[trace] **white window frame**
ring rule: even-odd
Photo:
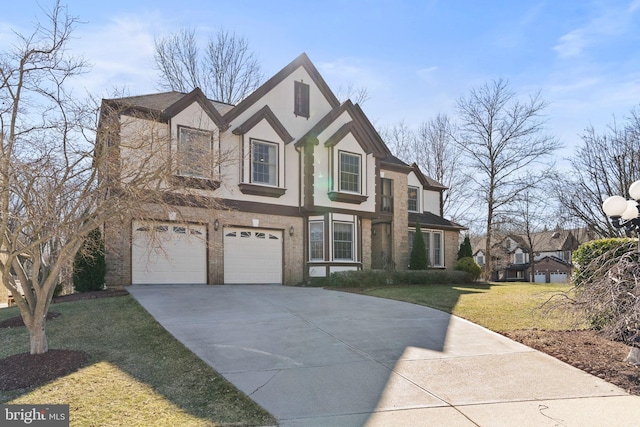
[[[332,229],[332,241],[333,257],[334,261],[349,261],[351,262],[355,260],[355,227],[354,223],[350,222],[338,221],[334,221]],[[351,237],[350,241],[344,240],[336,240],[336,226],[344,226],[342,225],[351,227],[350,228]],[[350,245],[350,258],[340,258],[336,255],[337,251],[336,248],[336,244],[341,242],[346,243],[347,241]]]
[[[338,179],[339,191],[347,193],[361,194],[362,190],[362,156],[359,154],[343,151],[338,151]],[[357,164],[358,170],[357,174],[350,171],[343,171],[343,156],[357,159]],[[357,180],[356,179],[357,188],[356,190],[343,188],[343,184],[346,182],[343,179],[343,173],[348,175],[357,175]]]
[[[325,261],[325,244],[324,221],[309,221],[309,261]],[[314,251],[313,247],[313,243],[317,243],[320,242],[322,254],[321,257],[314,257],[313,255]],[[320,228],[318,229],[321,230],[321,239],[313,239],[312,225]]]
[[[253,184],[277,187],[279,182],[279,145],[276,143],[255,139],[251,139],[250,142],[251,153],[250,160],[250,182]],[[266,146],[269,150],[273,149],[273,163],[270,158],[268,162],[255,162],[254,156],[256,155],[256,146]],[[264,180],[258,180],[254,171],[254,165],[266,165],[269,171],[269,182],[265,182]],[[271,153],[269,153],[269,157],[271,157]],[[271,174],[273,171],[273,177]]]
[[[179,125],[178,130],[177,152],[178,160],[178,176],[207,179],[211,179],[213,170],[212,163],[213,158],[212,154],[213,150],[213,132],[205,130],[192,128]],[[188,144],[191,142],[191,138],[198,139],[194,142],[196,146],[194,150],[193,144]],[[200,148],[206,147],[204,152],[200,153]],[[204,144],[199,138],[207,139]],[[193,156],[199,157],[194,161]],[[199,162],[201,157],[205,161]],[[201,143],[202,147],[198,147]]]
[[[425,248],[427,252],[429,268],[444,268],[444,247],[443,232],[439,230],[421,229],[425,243]],[[411,242],[408,246],[410,255],[413,245],[413,237],[410,233],[415,233],[415,227],[409,230],[408,242]]]
[[[407,199],[408,207],[408,211],[413,212],[420,212],[420,188],[418,187],[412,186],[408,186]],[[411,209],[410,205],[410,201],[413,200],[409,197],[410,191],[411,190],[415,190],[416,195],[415,202],[415,209]]]

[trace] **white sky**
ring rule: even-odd
[[[156,73],[153,69],[153,39],[187,26],[197,28],[204,39],[221,27],[246,38],[261,61],[265,77],[269,77],[305,51],[333,90],[350,83],[368,88],[371,98],[362,107],[376,126],[383,127],[404,120],[411,128],[439,113],[453,114],[456,99],[493,78],[503,77],[509,80],[511,88],[523,97],[538,89],[550,104],[547,110],[551,132],[568,147],[560,154],[569,157],[584,128],[590,124],[600,130],[615,117],[622,119],[632,107],[640,106],[640,0],[622,0],[476,1],[472,0],[414,1],[391,0],[369,1],[350,0],[296,1],[113,0],[106,2],[69,0],[69,12],[84,22],[77,28],[72,48],[94,64],[82,84],[94,95],[101,96],[114,87],[126,87],[132,95],[156,92]],[[0,51],[6,49],[12,28],[28,34],[39,11],[38,3],[48,9],[54,0],[25,0],[4,3],[0,20]]]

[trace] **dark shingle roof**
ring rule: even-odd
[[[467,228],[458,224],[429,212],[422,213],[409,213],[409,226],[415,226],[418,221],[422,226],[431,226],[444,229],[449,229],[462,230]]]
[[[175,91],[169,91],[171,92],[166,92],[119,98],[114,100],[121,104],[133,107],[141,108],[161,113],[174,104],[184,98],[187,94]],[[211,103],[222,116],[231,109],[234,107],[232,105],[210,100]]]

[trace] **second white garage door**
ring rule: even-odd
[[[226,227],[224,233],[224,284],[281,284],[283,267],[282,260],[282,254],[283,236],[282,231],[278,230],[232,227]]]

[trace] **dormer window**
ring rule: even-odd
[[[340,152],[339,159],[339,185],[340,191],[355,193],[360,193],[361,191],[360,187],[361,177],[361,157],[358,155],[344,152]]]
[[[412,212],[418,212],[419,200],[419,191],[418,187],[410,187],[412,186],[408,187],[408,210]]]
[[[294,81],[294,114],[297,116],[301,116],[306,118],[310,118],[310,86],[302,82]]]
[[[263,141],[253,140],[252,141],[251,151],[252,149],[251,183],[278,186],[278,146],[273,143],[268,143]]]
[[[194,129],[186,127],[178,127],[178,134],[177,155],[178,165],[178,175],[185,177],[211,179],[212,175],[212,144],[213,134],[209,131]]]

